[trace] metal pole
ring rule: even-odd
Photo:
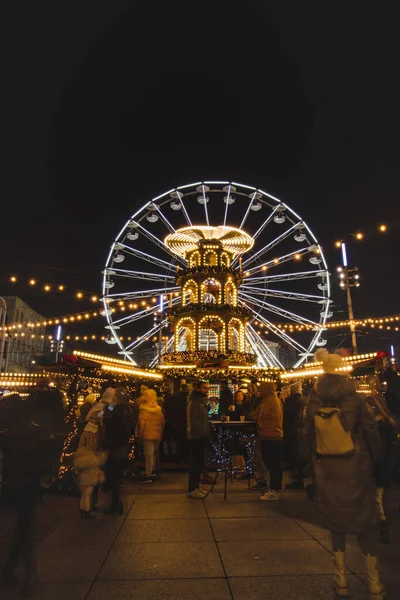
[[[352,350],[354,355],[358,354],[356,335],[355,329],[353,308],[352,299],[348,274],[348,269],[349,268],[345,267],[345,277],[347,297],[347,301],[349,321],[350,327],[352,346]]]
[[[2,370],[3,361],[3,357],[5,346],[5,340],[6,334],[5,329],[7,310],[7,306],[5,301],[3,297],[0,297],[0,299],[3,303],[4,304],[4,308],[0,308],[1,312],[0,314],[1,316],[1,325],[2,331],[1,329],[0,346],[0,373]]]
[[[163,304],[163,294],[161,294],[160,297],[160,326],[159,331],[158,352],[158,362],[159,366],[161,364],[162,344],[162,332]]]

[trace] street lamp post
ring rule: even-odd
[[[351,287],[360,287],[358,269],[357,267],[349,268],[348,265],[346,246],[344,242],[341,243],[343,267],[338,267],[338,269],[340,280],[340,287],[346,291],[348,312],[352,345],[352,351],[354,355],[358,354],[356,334],[354,319],[354,315],[351,291]]]
[[[7,305],[3,297],[0,297],[0,301],[3,303],[3,307],[0,306],[1,327],[0,348],[0,372],[2,371],[3,361],[3,356],[5,347],[5,343],[6,333],[5,329],[7,310]]]

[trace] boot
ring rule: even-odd
[[[345,597],[349,595],[348,585],[346,575],[345,552],[341,551],[333,552],[334,564],[334,573],[333,580],[335,592],[338,596]]]
[[[368,596],[368,600],[384,600],[386,597],[386,592],[385,587],[381,581],[380,582],[380,577],[377,558],[377,556],[365,555],[365,560],[367,571]]]

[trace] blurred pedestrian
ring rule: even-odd
[[[84,446],[80,446],[75,453],[74,458],[74,468],[77,473],[81,491],[80,510],[81,519],[93,519],[95,516],[92,510],[92,498],[94,489],[104,482],[104,472],[102,468],[106,460],[106,452],[96,451]]]
[[[306,429],[318,502],[326,526],[331,532],[332,547],[334,558],[334,584],[336,593],[341,596],[348,596],[348,586],[346,574],[346,534],[356,534],[365,559],[369,597],[378,600],[385,598],[385,589],[380,579],[377,561],[377,543],[375,530],[376,520],[376,493],[372,472],[372,463],[380,457],[381,447],[378,430],[372,414],[368,409],[365,400],[356,393],[356,383],[347,376],[343,370],[345,364],[341,356],[332,354],[323,349],[315,354],[316,361],[321,361],[324,374],[319,377],[307,400]]]
[[[390,414],[383,396],[379,391],[375,378],[371,378],[369,382],[372,393],[366,399],[375,419],[378,429],[381,441],[382,451],[379,459],[374,462],[374,476],[376,487],[376,504],[378,509],[380,536],[383,543],[390,543],[390,533],[387,519],[384,507],[384,493],[390,486],[392,482],[391,465],[393,450],[393,444],[397,438],[396,422]]]
[[[224,416],[229,414],[229,408],[233,403],[233,395],[231,390],[226,380],[221,382],[220,396],[219,401],[219,407],[218,412],[219,416]]]
[[[129,405],[127,396],[123,388],[115,390],[111,403],[105,408],[103,418],[104,440],[104,446],[108,453],[108,457],[106,465],[106,476],[108,487],[111,493],[111,504],[105,511],[107,515],[123,514],[124,510],[120,491],[122,476],[126,463],[130,448],[129,443],[133,433],[133,420]]]
[[[281,464],[283,440],[283,411],[282,404],[276,393],[276,384],[273,382],[264,382],[260,384],[260,394],[262,399],[259,414],[257,426],[258,434],[261,439],[261,448],[263,460],[269,472],[270,480],[269,490],[259,498],[265,501],[272,501],[279,500],[281,496],[282,482],[282,469]]]
[[[153,479],[156,475],[156,459],[158,450],[163,434],[165,423],[164,415],[160,406],[157,401],[157,395],[155,389],[149,389],[144,392],[140,403],[137,429],[138,437],[142,440],[143,444],[145,459],[145,476],[141,483],[152,483]]]
[[[7,484],[9,496],[16,511],[17,515],[9,552],[1,576],[1,587],[13,587],[18,585],[18,566],[21,559],[24,563],[24,574],[20,590],[20,597],[30,597],[34,595],[37,587],[37,571],[34,532],[34,514],[43,476],[52,470],[61,452],[68,430],[64,420],[64,412],[62,396],[58,389],[51,386],[48,379],[38,379],[35,391],[24,401],[18,394],[12,394],[7,401],[4,397],[0,406],[0,429],[4,430],[4,444],[3,449],[7,474]]]
[[[165,434],[169,448],[171,453],[176,455],[177,462],[182,463],[187,458],[186,441],[186,409],[189,390],[186,384],[183,384],[179,392],[173,395],[166,395],[164,405],[165,423]]]
[[[286,485],[286,489],[291,490],[304,490],[304,473],[305,463],[303,439],[304,419],[305,400],[302,394],[302,390],[301,381],[293,383],[290,387],[290,393],[286,398],[284,403],[283,418],[283,426],[284,456],[291,470],[292,476],[292,481]]]
[[[194,387],[188,398],[187,409],[187,435],[190,451],[190,464],[189,473],[188,496],[193,499],[202,499],[206,496],[208,492],[200,488],[200,479],[205,466],[207,448],[211,435],[211,430],[208,415],[207,405],[209,384],[202,381],[197,381],[194,385]]]

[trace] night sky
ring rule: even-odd
[[[126,219],[150,198],[178,185],[203,180],[232,180],[259,187],[288,203],[312,228],[326,252],[331,274],[341,259],[333,244],[336,239],[347,239],[350,262],[359,266],[363,285],[353,294],[356,316],[399,314],[398,250],[399,246],[399,112],[400,100],[398,35],[394,15],[376,6],[369,13],[364,3],[356,7],[340,3],[260,2],[164,2],[90,1],[61,3],[36,1],[27,3],[5,2],[2,7],[3,70],[2,75],[2,192],[0,295],[17,293],[48,317],[89,307],[73,299],[73,294],[47,295],[22,283],[30,277],[100,293],[100,276],[110,245]],[[334,312],[344,310],[344,295],[334,283]],[[351,234],[361,229],[366,240],[356,244]],[[20,280],[15,288],[7,284],[10,274],[17,274]],[[377,234],[377,226],[383,222],[390,227],[385,235]]]

